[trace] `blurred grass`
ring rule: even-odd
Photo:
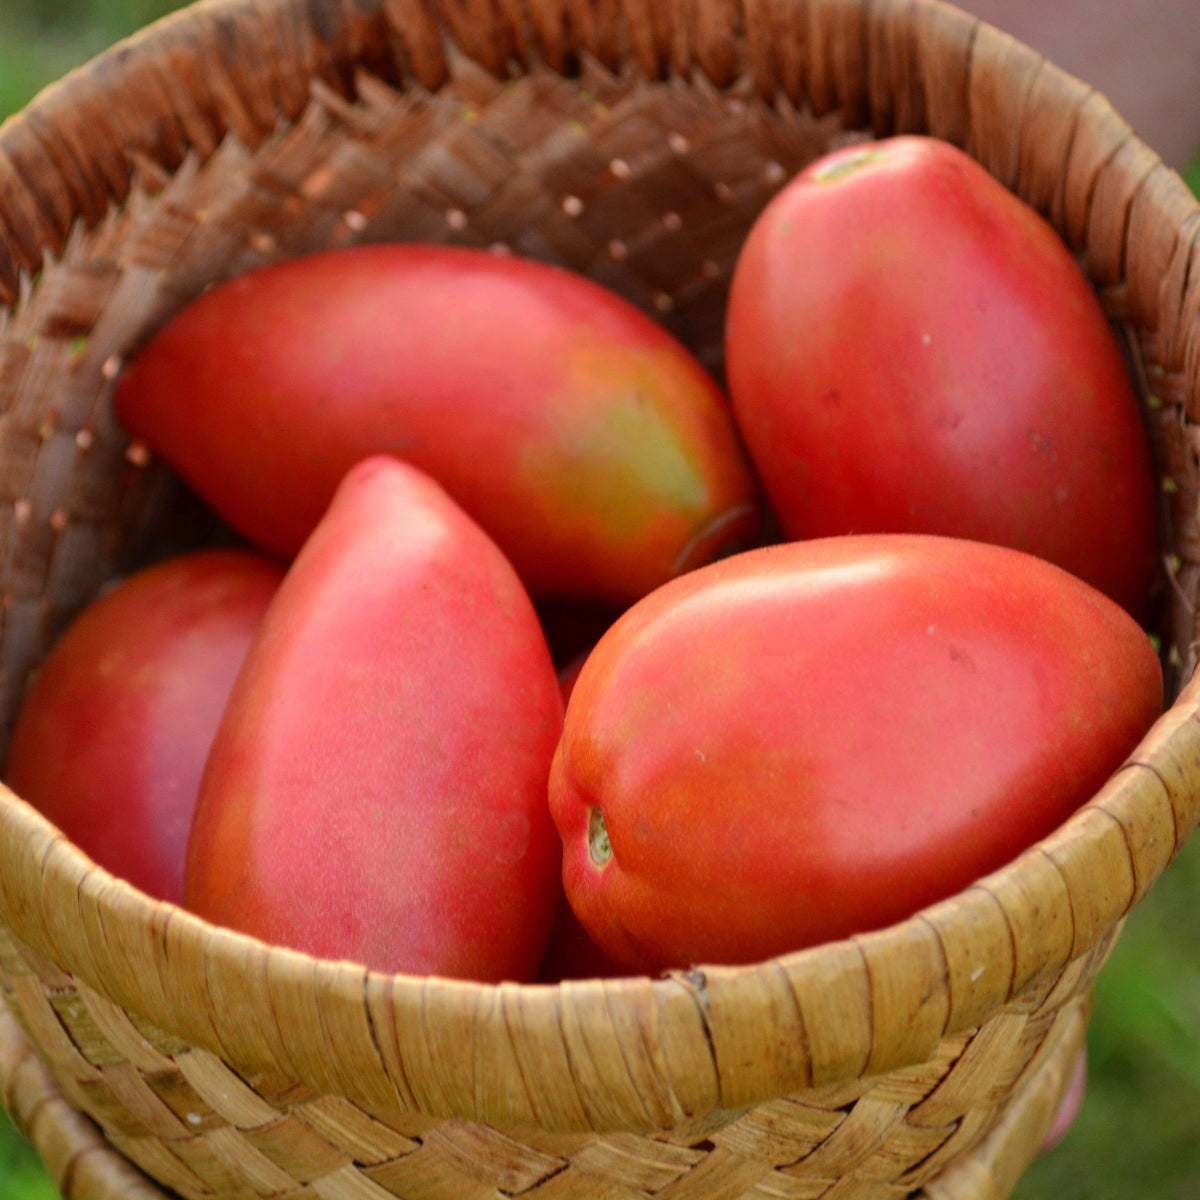
[[[182,0],[1,0],[0,5],[0,118],[16,111],[44,85],[62,76],[67,70],[82,63],[107,46],[158,17],[184,5]]]
[[[1041,1157],[1022,1180],[1012,1200],[1196,1200],[1200,1195],[1200,920],[1200,837],[1184,852],[1129,920],[1126,931],[1097,985],[1095,1011],[1089,1033],[1090,1077],[1086,1103],[1073,1129],[1057,1149]],[[183,4],[180,0],[3,0],[0,9],[0,118],[22,107],[36,91],[109,44]],[[0,1110],[0,1200],[57,1200],[58,1194],[33,1151]],[[1185,175],[1200,194],[1200,156]]]
[[[1200,839],[1193,839],[1130,918],[1116,950],[1097,981],[1094,1014],[1089,1030],[1090,1080],[1085,1104],[1072,1130],[1058,1147],[1035,1162],[1018,1187],[1013,1200],[1196,1200],[1200,1195],[1200,923],[1195,918],[1200,899]]]
[[[1199,154],[1186,169],[1183,173],[1185,179],[1196,194],[1200,196],[1200,154]]]

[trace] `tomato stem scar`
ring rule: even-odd
[[[824,182],[836,181],[853,173],[865,166],[884,157],[883,153],[874,148],[867,148],[819,167],[812,172],[812,177],[815,181]]]
[[[605,867],[612,858],[612,848],[603,813],[600,808],[594,807],[589,810],[588,829],[588,845],[589,855],[593,863],[600,868]]]

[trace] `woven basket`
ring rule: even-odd
[[[930,0],[201,0],[69,76],[0,130],[0,728],[9,729],[26,678],[70,616],[115,574],[152,554],[221,537],[223,532],[172,476],[114,425],[108,399],[121,364],[168,316],[214,281],[284,256],[366,240],[406,239],[484,245],[566,265],[610,285],[665,323],[719,373],[724,295],[741,238],[769,196],[799,167],[833,144],[901,131],[925,131],[962,145],[1055,224],[1075,249],[1127,343],[1161,471],[1167,540],[1161,632],[1174,702],[1127,763],[1068,825],[1006,868],[899,926],[753,966],[549,986],[493,986],[381,975],[260,944],[153,901],[95,866],[17,797],[0,789],[0,1093],[67,1196],[87,1200],[274,1197],[331,1200],[584,1200],[899,1200],[1002,1200],[1037,1150],[1083,1040],[1092,982],[1129,912],[1175,855],[1200,812],[1200,690],[1192,686],[1199,578],[1200,210],[1188,191],[1096,93],[995,30]]]

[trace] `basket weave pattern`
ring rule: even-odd
[[[114,425],[109,396],[120,366],[167,317],[215,281],[279,258],[366,240],[425,240],[480,246],[564,264],[616,289],[672,329],[719,374],[725,289],[745,230],[780,183],[820,152],[848,141],[900,131],[930,132],[960,144],[1057,225],[1080,258],[1128,343],[1162,474],[1169,550],[1162,631],[1172,677],[1182,685],[1195,663],[1200,447],[1200,207],[1098,95],[993,29],[925,0],[345,0],[204,0],[66,79],[0,132],[0,728],[9,728],[27,676],[76,609],[129,563],[224,534],[165,469]],[[1003,1200],[1036,1150],[1083,1037],[1092,984],[1128,913],[1174,856],[1200,812],[1199,693],[1187,686],[1127,764],[1069,825],[1006,869],[897,927],[759,965],[553,987],[484,986],[381,976],[260,945],[153,902],[91,864],[16,797],[0,791],[0,1099],[37,1144],[67,1196],[81,1200],[266,1197],[595,1200],[769,1198]]]
[[[907,1197],[932,1180],[922,1194],[932,1200],[982,1195],[971,1168],[993,1175],[997,1163],[971,1161],[945,1174],[944,1168],[998,1127],[1002,1101],[1014,1093],[1022,1098],[995,1136],[1025,1162],[1050,1115],[1084,1035],[1086,988],[1097,961],[1081,962],[1051,989],[1035,989],[972,1032],[943,1040],[929,1061],[875,1079],[832,1084],[735,1112],[714,1113],[704,1124],[650,1136],[619,1132],[599,1136],[496,1129],[476,1122],[385,1112],[371,1115],[337,1095],[315,1094],[286,1076],[239,1078],[217,1056],[134,1021],[100,995],[63,977],[60,989],[47,989],[47,964],[40,975],[6,953],[5,996],[19,1004],[43,1058],[55,1065],[67,1101],[93,1118],[123,1155],[182,1196],[493,1197],[499,1193],[544,1198],[661,1196],[705,1200],[715,1195],[777,1197]],[[40,1064],[22,1044],[19,1033],[0,1022],[0,1073],[9,1076],[17,1117],[32,1129],[50,1090],[39,1073],[36,1091],[5,1060],[5,1050],[32,1077]],[[55,1166],[71,1195],[93,1196],[80,1169],[97,1171],[76,1135]],[[112,1196],[126,1196],[122,1164],[103,1162],[119,1172],[109,1186]],[[143,1183],[129,1197],[161,1195]]]

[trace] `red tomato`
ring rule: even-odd
[[[728,380],[735,413],[766,491],[788,538],[885,531],[927,532],[995,542],[1046,557],[1096,586],[1141,618],[1157,568],[1157,512],[1151,457],[1135,395],[1117,342],[1088,281],[1053,228],[964,153],[944,141],[905,136],[835,152],[801,172],[767,207],[747,238],[733,278],[727,317]]]
[[[268,941],[329,958],[349,958],[381,971],[447,975],[489,981],[529,979],[536,973],[559,896],[560,848],[546,804],[546,779],[563,718],[555,671],[531,600],[497,547],[430,478],[400,461],[377,456],[352,468],[279,590],[237,680],[205,770],[188,850],[184,901],[198,915]]]
[[[234,550],[212,550],[179,556],[133,574],[82,611],[53,646],[22,706],[12,736],[4,774],[9,786],[43,813],[96,862],[157,899],[182,901],[185,846],[204,763],[236,676],[259,623],[282,578],[284,568],[260,556]]]
[[[285,556],[295,552],[324,510],[340,478],[355,462],[373,453],[397,454],[433,475],[496,540],[532,591],[626,602],[744,539],[757,526],[757,493],[724,394],[685,348],[639,310],[585,278],[529,260],[437,245],[371,245],[289,261],[230,280],[187,307],[140,352],[119,383],[114,405],[123,425],[170,461],[217,511],[256,543]]]
[[[564,886],[575,913],[599,946],[627,969],[648,971],[700,962],[743,963],[887,925],[967,886],[1052,831],[1117,769],[1162,709],[1162,673],[1150,641],[1128,614],[1090,586],[1041,559],[992,545],[921,535],[861,535],[768,547],[730,558],[668,584],[629,610],[598,643],[576,682],[551,776],[550,805],[565,845]]]

